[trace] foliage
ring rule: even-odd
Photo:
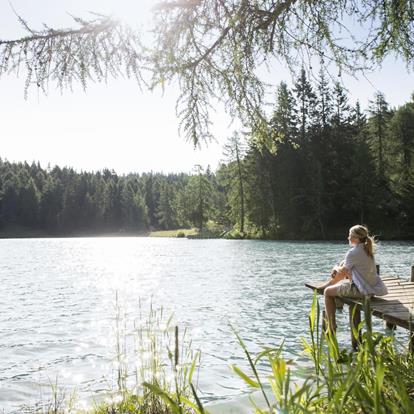
[[[153,231],[149,233],[149,237],[174,237],[183,238],[189,236],[193,236],[198,234],[198,230],[194,228],[187,228],[189,229],[168,230],[163,230]]]
[[[251,372],[244,371],[234,364],[231,368],[252,390],[260,393],[263,402],[257,403],[255,394],[251,394],[250,399],[252,412],[259,414],[291,413],[296,414],[324,412],[343,414],[366,413],[384,414],[389,413],[408,414],[414,411],[414,358],[411,352],[405,353],[397,352],[394,339],[372,331],[369,300],[364,303],[365,321],[352,329],[353,336],[359,339],[357,352],[350,352],[346,349],[340,349],[335,334],[320,329],[321,323],[319,304],[315,293],[309,316],[309,330],[307,338],[302,338],[304,355],[310,362],[310,368],[297,380],[294,363],[283,358],[283,343],[274,348],[266,347],[256,355],[252,355],[236,330],[232,329],[244,353]],[[121,314],[116,315],[118,338],[117,352],[119,361],[118,390],[116,402],[97,406],[90,414],[208,414],[196,391],[195,376],[198,360],[183,343],[178,341],[178,328],[171,329],[170,318],[163,329],[164,320],[162,310],[156,311],[152,309],[147,321],[135,329],[136,346],[134,355],[138,360],[134,387],[126,387],[127,379],[131,375],[126,364],[126,334],[119,327],[123,326]],[[58,405],[50,406],[48,413],[55,414],[63,413],[64,402],[56,397],[59,393],[55,386],[54,393]],[[357,333],[364,328],[365,332],[361,336]],[[167,375],[171,370],[173,375]]]
[[[18,39],[0,41],[0,75],[26,70],[25,92],[33,84],[46,93],[50,82],[54,82],[61,88],[71,88],[75,82],[86,88],[88,81],[105,81],[109,78],[124,75],[134,78],[140,87],[153,88],[171,82],[178,83],[182,92],[176,105],[181,128],[187,139],[197,145],[201,140],[211,139],[209,113],[215,100],[221,100],[231,116],[237,116],[254,131],[266,128],[263,106],[266,85],[258,75],[258,69],[277,60],[285,62],[292,70],[303,65],[310,71],[315,61],[323,68],[354,73],[382,62],[386,56],[394,54],[402,58],[410,68],[414,62],[414,25],[412,1],[384,0],[380,5],[374,0],[359,2],[354,0],[312,1],[235,0],[231,1],[213,0],[163,0],[153,8],[153,18],[149,32],[142,33],[123,22],[95,13],[88,18],[74,17],[76,28],[62,29],[45,26],[42,30],[35,30],[22,17],[18,18],[28,35]]]
[[[145,317],[141,305],[139,319],[135,321],[132,334],[127,332],[128,326],[120,307],[117,304],[116,331],[117,338],[116,357],[118,364],[118,388],[111,403],[100,404],[90,414],[170,414],[205,413],[197,409],[198,399],[195,391],[197,387],[196,371],[199,360],[199,354],[192,351],[190,342],[186,339],[186,332],[180,334],[178,327],[172,324],[172,316],[167,318],[162,309],[154,309],[151,305],[148,313]],[[136,368],[131,371],[131,366],[127,363],[132,359]],[[128,338],[133,336],[133,344]]]
[[[278,412],[289,413],[302,413],[325,412],[343,414],[350,413],[411,413],[414,409],[414,378],[412,374],[414,359],[411,353],[405,354],[397,353],[392,339],[373,332],[371,325],[369,303],[365,303],[366,329],[355,353],[350,353],[345,349],[341,350],[334,334],[330,333],[326,334],[320,330],[319,304],[315,295],[309,317],[309,326],[310,340],[303,339],[305,354],[311,359],[314,373],[306,375],[302,383],[296,383],[292,378],[293,373],[289,363],[281,355],[282,347],[265,349],[255,357],[249,353],[241,338],[237,336],[249,362],[253,374],[247,374],[236,367],[232,369],[254,390],[259,390],[264,394],[266,408],[259,407],[252,401],[256,413],[269,414]],[[259,374],[257,367],[265,359],[272,371],[266,377]],[[362,324],[352,332],[357,336]]]
[[[179,223],[182,225],[190,224],[197,227],[200,233],[202,233],[204,225],[207,222],[212,209],[212,185],[207,175],[204,175],[201,166],[197,166],[196,174],[191,176],[185,188],[178,194],[177,201],[177,209],[179,212]]]
[[[0,235],[30,234],[66,235],[99,234],[144,234],[148,232],[197,227],[203,237],[218,237],[226,231],[227,237],[281,239],[343,239],[343,229],[356,222],[364,223],[383,238],[414,239],[414,214],[412,190],[414,181],[413,153],[414,149],[414,104],[412,100],[391,110],[383,94],[377,92],[366,116],[361,110],[360,104],[350,105],[347,91],[338,83],[329,83],[323,71],[315,84],[310,82],[303,70],[293,89],[283,83],[277,88],[273,111],[269,116],[267,130],[242,137],[236,134],[226,144],[226,158],[214,174],[209,168],[204,172],[199,165],[191,174],[169,174],[149,173],[118,176],[114,171],[106,170],[97,173],[77,172],[69,168],[41,168],[39,164],[13,163],[0,159]],[[217,230],[205,232],[208,221],[216,224]]]
[[[244,234],[245,231],[244,226],[246,213],[245,212],[245,191],[247,178],[246,167],[242,162],[246,151],[245,144],[239,136],[235,132],[224,147],[224,154],[226,157],[227,165],[225,169],[223,167],[222,182],[226,190],[228,210],[228,216],[231,220],[232,223],[240,229],[240,233]]]

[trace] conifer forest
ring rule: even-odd
[[[137,234],[156,229],[176,229],[191,226],[203,231],[209,223],[216,223],[235,237],[251,237],[273,239],[343,239],[348,228],[355,223],[366,223],[373,232],[382,238],[397,239],[414,239],[414,99],[396,108],[391,108],[382,92],[377,92],[363,111],[359,102],[351,106],[349,94],[340,83],[330,81],[322,72],[312,83],[303,69],[291,88],[282,82],[277,88],[265,128],[260,128],[260,132],[241,132],[228,138],[223,149],[223,161],[216,171],[195,166],[193,173],[166,174],[151,172],[140,174],[119,175],[109,169],[96,172],[78,172],[68,167],[42,167],[34,161],[18,163],[0,159],[0,232],[15,227],[29,229],[52,236],[118,233]]]

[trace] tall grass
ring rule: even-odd
[[[163,309],[154,309],[152,305],[146,310],[139,304],[139,318],[135,320],[132,330],[127,326],[127,318],[123,315],[117,299],[116,304],[116,344],[117,392],[113,402],[99,405],[93,410],[93,414],[118,414],[122,413],[163,414],[171,413],[184,414],[191,412],[205,412],[196,394],[199,354],[193,351],[185,330],[181,334],[178,327],[173,325],[173,316],[166,317]]]
[[[373,332],[369,300],[364,305],[365,321],[353,329],[354,336],[359,338],[359,330],[365,328],[356,352],[349,352],[345,349],[340,350],[335,334],[320,331],[320,311],[318,301],[315,294],[309,317],[309,329],[310,339],[302,339],[305,354],[312,361],[313,371],[300,385],[292,380],[291,370],[282,356],[280,348],[265,351],[255,358],[250,355],[240,337],[239,341],[246,353],[252,371],[251,375],[235,370],[252,388],[267,392],[265,384],[269,384],[274,401],[271,405],[268,398],[265,399],[267,404],[265,408],[254,407],[254,412],[258,414],[281,413],[317,413],[321,412],[342,414],[353,413],[414,413],[414,360],[411,353],[397,353],[392,338]],[[258,362],[265,357],[273,372],[265,378],[259,378],[256,367]]]
[[[263,402],[259,404],[251,396],[252,414],[276,414],[329,413],[340,414],[373,413],[414,413],[414,359],[411,352],[397,352],[393,338],[372,331],[370,301],[365,302],[365,321],[352,329],[354,336],[359,339],[358,350],[354,352],[339,347],[335,334],[331,333],[326,334],[320,327],[321,323],[319,302],[315,294],[309,315],[309,336],[302,339],[303,350],[313,369],[299,382],[294,379],[294,365],[283,357],[283,343],[277,347],[264,349],[256,355],[251,354],[237,331],[232,330],[244,352],[250,368],[249,373],[234,365],[230,367],[234,373],[243,379],[252,390],[261,393]],[[173,323],[172,317],[167,318],[162,309],[155,309],[151,306],[147,313],[140,308],[140,317],[135,323],[131,332],[117,303],[116,324],[117,397],[111,403],[101,404],[87,414],[208,414],[198,395],[196,375],[199,362],[199,354],[193,352],[185,331],[181,333]],[[50,407],[49,413],[57,414],[63,411],[60,399],[59,404]],[[263,362],[271,368],[265,374],[259,367]],[[131,369],[131,358],[136,362]],[[55,397],[60,394],[55,386]]]

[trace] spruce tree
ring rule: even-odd
[[[246,173],[243,161],[246,149],[238,133],[234,133],[228,140],[227,144],[224,147],[224,153],[228,166],[226,170],[228,177],[228,202],[230,210],[230,215],[233,221],[239,228],[241,235],[244,235],[245,231],[245,218],[246,214],[245,210],[246,204]]]
[[[377,91],[374,101],[370,101],[369,109],[370,117],[368,125],[372,148],[376,154],[377,166],[377,170],[380,178],[384,185],[387,181],[386,176],[387,168],[388,168],[386,156],[385,156],[387,149],[387,140],[389,124],[392,115],[392,111],[391,111],[383,93]]]

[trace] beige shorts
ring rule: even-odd
[[[358,298],[364,298],[364,296],[358,289],[355,284],[352,283],[348,280],[344,280],[337,289],[337,296],[341,297]]]

